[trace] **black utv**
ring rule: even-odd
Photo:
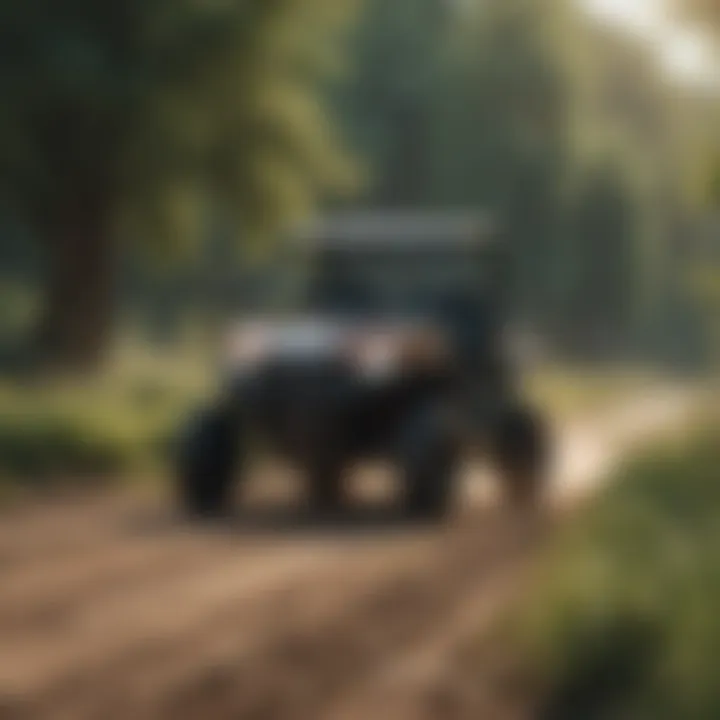
[[[225,358],[226,375],[219,395],[191,419],[180,445],[179,494],[185,510],[198,517],[227,512],[251,445],[260,439],[304,471],[313,505],[320,510],[336,510],[342,503],[345,471],[366,459],[389,458],[394,462],[403,484],[404,512],[416,519],[438,519],[450,511],[461,460],[476,452],[496,466],[506,499],[519,506],[533,506],[543,490],[548,448],[545,423],[523,400],[505,348],[504,290],[508,282],[508,254],[491,226],[475,215],[367,214],[336,216],[297,236],[292,244],[291,276],[297,287],[292,313],[267,313],[242,323],[231,333]]]

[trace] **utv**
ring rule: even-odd
[[[318,510],[333,511],[343,503],[343,476],[349,468],[369,458],[391,458],[400,473],[404,512],[413,519],[438,520],[451,510],[461,460],[476,452],[496,466],[506,499],[518,506],[532,506],[539,498],[544,484],[548,445],[544,421],[523,400],[506,352],[503,294],[508,282],[508,253],[491,226],[476,215],[368,214],[338,215],[294,237],[291,247],[290,276],[302,292],[294,295],[293,312],[267,314],[242,323],[231,333],[225,357],[225,378],[218,396],[191,419],[181,443],[177,483],[183,508],[193,516],[212,516],[228,511],[250,446],[260,440],[300,467],[306,476],[312,505]]]

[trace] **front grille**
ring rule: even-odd
[[[326,442],[342,426],[345,415],[353,405],[354,380],[349,366],[336,360],[302,361],[281,359],[273,362],[265,367],[258,378],[251,411],[252,420],[272,443],[282,446],[289,452],[295,454],[317,443]]]

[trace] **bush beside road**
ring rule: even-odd
[[[687,436],[647,451],[615,472],[608,489],[562,533],[550,558],[541,564],[539,574],[520,610],[520,653],[527,660],[523,675],[532,679],[531,686],[538,687],[530,716],[561,720],[579,718],[635,718],[703,720],[720,717],[720,692],[717,682],[717,651],[720,646],[720,489],[720,423],[715,420]]]
[[[132,474],[152,472],[163,459],[178,422],[207,387],[208,379],[201,362],[170,356],[152,356],[128,352],[105,377],[88,381],[30,384],[24,386],[16,382],[0,382],[0,489],[12,493],[18,490],[43,488],[70,483],[84,485],[115,482]]]

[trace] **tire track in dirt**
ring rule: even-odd
[[[102,601],[137,585],[158,580],[172,581],[176,574],[197,572],[212,559],[216,551],[233,559],[249,555],[269,545],[268,541],[254,543],[247,537],[244,542],[230,542],[232,527],[220,523],[203,530],[186,524],[157,508],[137,504],[137,500],[122,496],[84,502],[88,514],[79,528],[72,508],[52,508],[48,510],[50,526],[45,532],[61,532],[61,541],[45,548],[46,535],[37,543],[20,543],[8,567],[2,568],[4,592],[0,596],[0,633],[7,639],[9,635],[25,632],[31,627],[36,633],[69,623],[88,605]],[[19,529],[21,541],[42,521],[36,515],[30,527]],[[275,536],[274,542],[279,545],[282,541]],[[5,527],[7,540],[11,536]]]
[[[436,535],[425,533],[418,536],[412,534],[397,540],[349,541],[351,547],[340,547],[323,569],[315,558],[308,568],[298,567],[294,579],[288,567],[279,568],[277,563],[270,563],[284,582],[272,587],[264,584],[262,593],[254,592],[243,599],[229,593],[222,607],[206,606],[195,622],[189,622],[187,616],[176,619],[171,633],[156,639],[138,636],[134,627],[135,641],[127,646],[126,652],[106,649],[99,654],[103,658],[95,664],[76,667],[75,672],[55,678],[55,688],[48,692],[26,688],[24,693],[16,690],[15,696],[42,698],[40,705],[34,702],[33,718],[39,707],[54,709],[41,717],[57,718],[62,707],[73,708],[66,717],[83,718],[77,700],[99,688],[112,692],[113,685],[117,688],[118,698],[90,717],[107,717],[108,710],[129,697],[134,685],[144,685],[155,705],[164,694],[171,696],[212,670],[229,654],[236,663],[241,656],[251,657],[268,644],[282,644],[282,638],[312,626],[321,629],[329,623],[342,627],[356,612],[353,607],[371,600],[387,583],[398,582],[396,576],[421,582],[429,569],[446,564],[446,555],[468,545],[468,537],[453,535],[438,547]],[[465,563],[475,555],[474,538],[469,556],[467,546],[464,551]],[[140,717],[141,705],[125,716]]]
[[[159,717],[157,709],[167,700],[222,668],[233,668],[263,653],[265,648],[301,627],[317,626],[352,613],[352,608],[395,574],[399,565],[403,574],[422,572],[432,546],[427,538],[411,538],[388,549],[377,545],[373,548],[351,549],[309,574],[293,579],[264,597],[254,597],[217,613],[209,613],[206,618],[165,642],[152,647],[138,645],[125,655],[110,659],[98,672],[96,668],[81,679],[84,692],[76,692],[60,686],[59,692],[48,692],[42,704],[46,707],[66,706],[68,718],[107,717],[110,709],[116,710],[118,717]]]
[[[363,720],[370,717],[391,717],[395,720],[419,720],[423,718],[451,718],[454,702],[438,682],[438,678],[446,679],[445,672],[451,666],[457,647],[470,638],[479,637],[486,631],[506,602],[514,596],[519,586],[518,577],[522,571],[524,554],[513,554],[503,566],[490,569],[487,577],[463,598],[459,598],[446,621],[439,624],[435,631],[396,655],[381,659],[371,671],[357,681],[349,693],[343,695],[316,717],[320,720]]]
[[[95,548],[86,554],[59,562],[50,561],[39,566],[32,565],[26,572],[19,572],[6,578],[6,590],[0,597],[0,631],[6,642],[20,634],[26,637],[48,632],[73,624],[90,606],[112,601],[137,587],[173,582],[179,577],[201,572],[211,564],[247,557],[258,550],[252,546],[227,544],[214,537],[179,533],[176,537],[133,538],[119,542],[110,548]]]
[[[0,527],[0,572],[9,572],[18,567],[23,568],[35,563],[49,563],[69,558],[91,546],[97,549],[116,543],[127,536],[126,518],[149,510],[148,504],[141,499],[125,494],[114,493],[110,495],[96,496],[84,500],[78,499],[76,505],[69,505],[68,500],[44,509],[22,510],[17,514],[4,513]]]
[[[169,701],[147,717],[190,719],[210,717],[316,718],[325,705],[355,685],[359,678],[385,658],[403,650],[442,623],[446,613],[472,589],[487,584],[491,567],[505,562],[511,538],[500,534],[497,526],[467,528],[462,532],[457,532],[426,557],[416,557],[416,567],[398,566],[375,587],[369,586],[345,610],[319,614],[314,622],[304,621],[278,635],[259,652],[221,667],[216,666],[168,695]]]
[[[334,555],[333,548],[322,548],[311,554],[302,549],[281,547],[258,552],[248,558],[229,549],[221,556],[212,553],[202,571],[192,574],[182,573],[170,582],[161,577],[129,589],[118,597],[102,604],[91,604],[68,624],[53,631],[2,644],[0,660],[0,687],[16,688],[23,694],[36,692],[38,683],[45,684],[61,678],[72,668],[86,668],[139,643],[155,643],[170,637],[195,623],[205,615],[256,593],[272,590],[297,574],[310,571],[314,566]]]

